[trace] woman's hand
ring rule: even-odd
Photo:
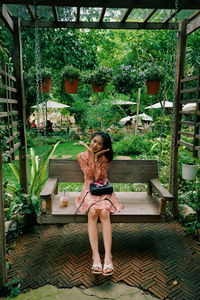
[[[80,141],[73,144],[76,145],[81,145],[85,147],[86,149],[87,150],[91,153],[93,153],[92,149],[87,145],[88,144],[82,141]]]
[[[99,157],[100,156],[106,152],[107,152],[111,149],[105,149],[100,151],[96,153],[95,154],[95,160],[96,162]]]

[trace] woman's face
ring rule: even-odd
[[[103,138],[101,136],[97,135],[98,136],[95,136],[92,140],[90,144],[90,147],[94,153],[98,152],[103,149]]]

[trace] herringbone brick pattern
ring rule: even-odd
[[[93,275],[90,270],[91,264],[91,254],[87,232],[87,224],[70,224],[63,226],[55,226],[51,225],[39,227],[38,232],[21,236],[17,241],[16,246],[9,254],[9,258],[12,264],[8,275],[10,278],[19,277],[22,283],[22,290],[39,287],[47,284],[52,284],[58,287],[65,287],[80,286],[91,287],[102,283],[107,280],[111,280],[116,283],[122,281],[130,285],[135,286],[148,291],[161,299],[194,300],[200,300],[200,248],[194,240],[185,234],[181,226],[174,224],[113,224],[113,260],[115,268],[114,276],[106,278],[101,275]],[[100,250],[103,256],[102,236],[100,232],[99,238],[101,246]]]

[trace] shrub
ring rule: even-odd
[[[114,152],[118,155],[138,155],[140,154],[149,152],[152,145],[152,143],[146,139],[145,140],[144,135],[142,136],[131,135],[124,138],[120,141],[115,144],[114,145]]]

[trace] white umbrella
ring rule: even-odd
[[[126,122],[130,120],[130,119],[134,120],[137,118],[134,116],[129,116],[122,118],[119,122],[119,123],[124,125]]]
[[[140,114],[139,115],[139,116],[142,120],[147,121],[153,121],[153,118],[150,116],[144,113]]]
[[[195,111],[196,109],[197,104],[195,103],[189,103],[185,105],[184,105],[182,109],[182,110],[186,112],[187,111]]]
[[[136,104],[136,102],[126,101],[121,100],[117,100],[112,103],[115,105],[131,105]]]
[[[145,108],[146,109],[153,109],[154,108],[155,109],[164,107],[167,108],[172,108],[173,106],[173,102],[165,101],[161,101],[161,103],[159,102]],[[162,107],[161,105],[162,102]]]
[[[69,107],[71,106],[60,103],[50,100],[45,103],[46,102],[44,102],[37,105],[31,106],[31,108],[43,108],[47,107],[47,109],[51,108],[56,109]]]

